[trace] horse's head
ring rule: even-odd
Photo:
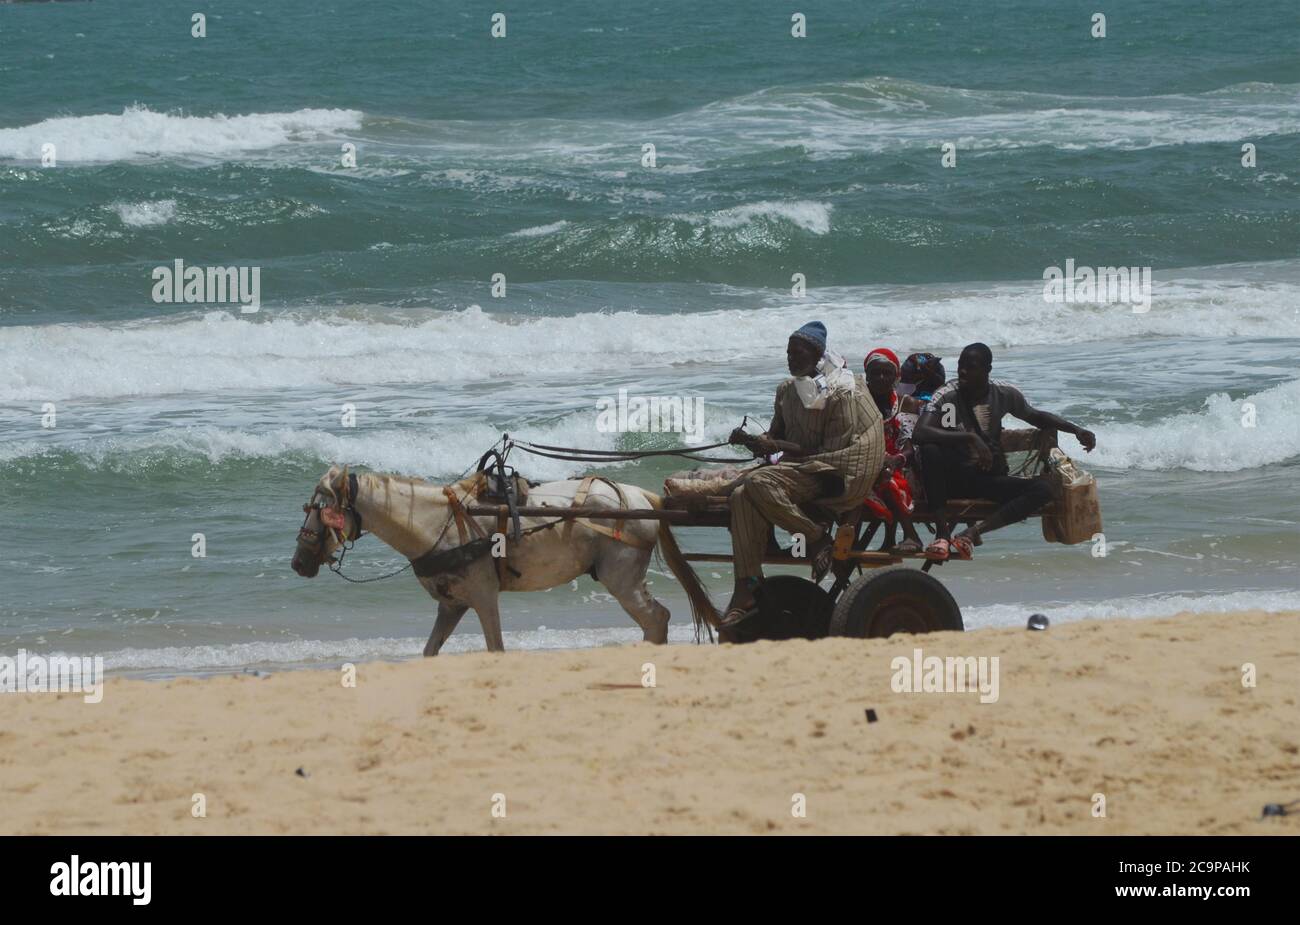
[[[333,553],[346,542],[357,539],[361,532],[361,517],[353,507],[356,491],[356,476],[349,474],[346,467],[333,466],[319,481],[309,502],[302,507],[306,515],[298,534],[296,547],[291,566],[300,576],[311,578],[317,575],[322,564],[333,561]]]

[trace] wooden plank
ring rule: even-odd
[[[666,508],[662,510],[639,509],[634,510],[588,507],[579,508],[543,506],[522,506],[517,509],[520,516],[569,519],[582,518],[597,520],[656,520],[684,526],[723,527],[728,525],[729,513],[725,498],[719,498],[702,509]],[[954,521],[973,522],[989,516],[999,506],[992,501],[951,501],[947,507],[948,519]],[[507,505],[469,504],[465,511],[474,516],[508,516]],[[919,522],[932,522],[934,516],[928,511],[919,508],[913,515],[913,520]],[[1050,513],[1054,507],[1050,503],[1043,513]]]
[[[730,515],[726,497],[709,497],[701,501],[697,497],[689,507],[683,500],[674,505],[672,498],[666,499],[666,508],[690,513],[699,516],[700,525],[717,525]],[[975,522],[988,517],[1000,507],[997,503],[980,499],[955,499],[946,506],[947,519],[956,522]],[[915,522],[932,523],[934,519],[933,511],[919,505],[911,517]],[[1054,507],[1050,504],[1042,513],[1051,513]],[[871,518],[864,518],[865,523],[873,522]],[[684,523],[688,521],[672,521]]]

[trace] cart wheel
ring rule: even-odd
[[[963,631],[964,626],[958,605],[946,588],[935,578],[918,570],[905,567],[894,567],[860,577],[840,597],[834,608],[829,629],[829,635],[863,638],[884,638],[896,633],[920,633],[938,631]]]
[[[828,635],[833,605],[831,598],[820,586],[806,579],[790,575],[780,575],[764,580],[755,591],[758,606],[749,612],[747,616],[720,634],[720,642],[744,643],[761,639],[780,640],[797,638],[818,639]]]

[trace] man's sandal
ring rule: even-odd
[[[950,545],[948,540],[939,538],[930,543],[925,549],[925,558],[931,561],[942,562],[948,560],[950,553]]]
[[[894,553],[904,555],[913,555],[922,552],[922,547],[919,541],[909,539],[905,539],[892,548]]]
[[[756,604],[748,607],[734,607],[726,611],[721,620],[719,626],[724,628],[740,622],[755,608]]]
[[[972,559],[973,547],[973,542],[970,536],[961,535],[952,539],[950,544],[951,550],[950,557],[964,561],[968,561]]]
[[[812,567],[813,575],[819,578],[825,575],[830,568],[834,549],[834,529],[828,525],[822,537],[812,543],[807,552]]]

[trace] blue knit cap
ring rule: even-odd
[[[827,329],[821,321],[813,321],[804,325],[794,332],[791,337],[803,339],[813,344],[820,352],[824,353],[827,346]]]

